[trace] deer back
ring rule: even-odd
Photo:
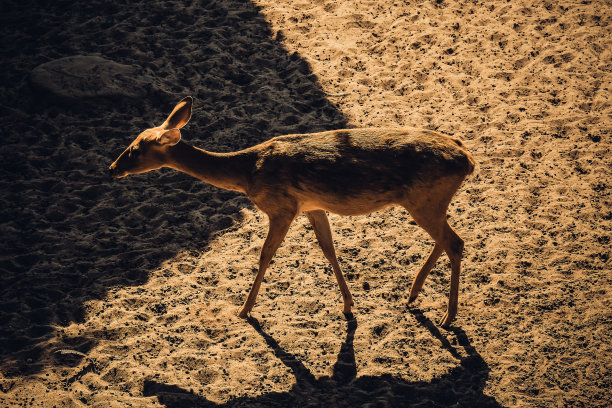
[[[365,213],[401,202],[410,191],[416,188],[420,189],[446,178],[463,179],[474,170],[474,162],[461,141],[429,130],[411,129],[350,129],[311,134],[280,136],[252,148],[258,154],[251,177],[249,196],[257,203],[257,198],[273,196],[277,200],[294,200],[297,206],[306,209],[322,208],[342,214]]]

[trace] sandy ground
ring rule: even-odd
[[[488,1],[226,1],[82,2],[57,1],[45,6],[22,0],[0,5],[2,142],[0,189],[0,405],[60,407],[190,406],[611,407],[611,226],[611,3],[603,1],[566,2]],[[406,305],[409,285],[433,243],[401,208],[358,217],[330,216],[337,251],[355,301],[354,316],[342,316],[339,289],[304,216],[295,221],[269,270],[250,321],[235,317],[252,281],[267,221],[243,196],[211,187],[169,169],[112,182],[106,178],[106,168],[140,130],[161,123],[175,102],[187,94],[195,96],[195,114],[182,136],[194,145],[219,152],[244,148],[280,134],[359,126],[404,125],[439,130],[462,138],[478,162],[477,172],[460,190],[449,210],[450,221],[466,242],[458,318],[450,331],[438,327],[447,299],[449,268],[445,255],[439,260],[414,308]],[[97,55],[124,64],[139,66],[155,79],[163,93],[139,100],[57,101],[29,85],[30,71],[42,63],[71,55]]]

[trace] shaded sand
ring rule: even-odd
[[[0,288],[0,406],[325,406],[606,407],[611,405],[610,188],[611,72],[610,3],[492,2],[257,1],[190,2],[160,1],[112,5],[98,0],[70,7],[63,1],[42,7],[27,1],[3,1],[0,20],[2,146]],[[354,317],[345,319],[331,269],[314,242],[314,234],[303,216],[293,224],[267,275],[250,321],[234,316],[248,292],[266,229],[266,219],[240,195],[218,190],[169,169],[109,183],[105,169],[141,129],[160,123],[176,101],[187,94],[196,97],[195,113],[183,137],[197,146],[220,152],[243,148],[280,134],[359,126],[404,125],[431,128],[461,137],[479,162],[477,172],[461,189],[449,210],[450,220],[467,243],[456,327],[444,331],[434,324],[444,314],[449,272],[446,256],[435,266],[415,307],[407,307],[408,285],[433,244],[402,209],[394,209],[361,217],[330,217],[339,257],[355,300]],[[151,99],[59,102],[29,85],[30,71],[45,62],[75,55],[95,55],[143,69],[163,92]]]

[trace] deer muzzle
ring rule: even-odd
[[[121,174],[125,172],[123,172],[119,171],[116,165],[116,163],[113,163],[108,169],[109,178],[111,179],[115,179],[120,178],[125,174]]]

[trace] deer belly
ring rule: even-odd
[[[357,196],[338,196],[331,193],[326,195],[309,197],[301,201],[300,209],[303,211],[324,210],[337,214],[345,216],[356,215],[362,215],[387,208],[397,204],[396,197],[383,195],[372,195],[364,194]]]

